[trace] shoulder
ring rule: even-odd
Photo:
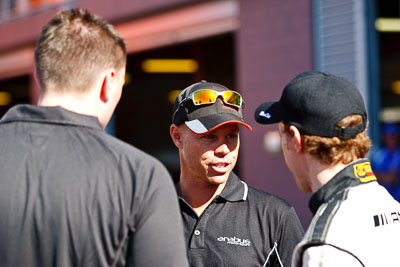
[[[331,266],[363,266],[359,259],[346,250],[340,249],[330,245],[321,245],[317,246],[312,246],[306,249],[303,254],[302,258],[302,262],[303,266],[322,266],[321,264],[326,267]]]
[[[137,182],[142,182],[147,183],[148,179],[155,178],[153,182],[164,184],[173,180],[172,179],[165,167],[160,161],[151,155],[123,141],[104,132],[97,132],[92,135],[90,142],[85,143],[87,151],[90,155],[88,159],[105,172],[109,173],[114,172],[113,176],[118,175],[119,179],[124,178],[133,179]]]
[[[349,188],[336,194],[334,198],[320,206],[310,225],[307,235],[309,240],[328,240],[334,242],[341,242],[344,240],[348,240],[348,236],[358,236],[363,239],[364,232],[374,232],[376,228],[374,224],[379,223],[378,219],[386,213],[390,214],[392,210],[398,208],[399,204],[394,200],[384,188],[375,181],[365,183]],[[375,197],[371,198],[372,194]],[[351,220],[348,218],[354,218]]]
[[[165,166],[155,157],[131,145],[112,136],[107,135],[105,139],[109,146],[111,152],[117,161],[114,163],[121,178],[133,179],[135,181],[136,193],[141,198],[149,194],[157,194],[157,197],[164,197],[169,194],[175,198],[176,196],[173,180]]]
[[[158,166],[162,164],[154,157],[136,147],[121,140],[104,132],[99,135],[100,141],[104,144],[105,148],[108,152],[121,160],[125,159],[140,164],[153,164]]]
[[[287,201],[277,196],[259,189],[249,186],[248,187],[248,200],[253,203],[257,203],[264,206],[266,205],[270,208],[276,209],[287,210],[291,209],[292,207]]]
[[[294,208],[285,200],[279,197],[267,192],[249,186],[248,193],[247,204],[251,210],[255,210],[264,220],[272,223],[273,221],[276,226],[280,225],[282,228],[289,221],[291,221],[290,224],[296,224],[300,225],[299,220]]]

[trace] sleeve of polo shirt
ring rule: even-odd
[[[184,238],[183,224],[179,210],[177,194],[172,181],[171,177],[163,165],[157,161],[152,161],[147,164],[147,168],[144,168],[137,177],[134,202],[133,206],[134,218],[134,230],[130,239],[127,254],[127,266],[139,266],[144,267],[165,266],[163,267],[189,266]]]
[[[279,232],[278,249],[279,256],[284,266],[291,266],[292,255],[295,247],[302,239],[304,234],[304,230],[296,213],[293,207],[291,207],[286,214],[282,219],[280,231]]]

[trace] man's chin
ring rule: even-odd
[[[229,176],[230,172],[220,173],[216,173],[214,172],[213,174],[209,175],[209,179],[210,183],[217,185],[223,184],[226,183],[227,180]]]

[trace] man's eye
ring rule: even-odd
[[[208,139],[214,139],[215,137],[215,136],[211,134],[206,134],[208,135],[204,135],[203,138]]]
[[[238,135],[236,134],[232,134],[234,133],[227,135],[227,138],[230,139],[234,139],[238,137]]]

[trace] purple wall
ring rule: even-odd
[[[301,72],[312,68],[312,45],[311,0],[282,1],[278,0],[240,0],[240,29],[237,36],[237,77],[238,86],[246,101],[245,118],[253,127],[253,132],[242,130],[241,137],[240,167],[242,178],[253,186],[281,197],[285,199],[294,206],[304,226],[307,226],[311,219],[311,214],[308,208],[308,200],[310,196],[302,193],[298,190],[291,174],[286,166],[282,155],[268,155],[264,152],[262,142],[265,132],[269,130],[278,130],[278,125],[268,126],[257,124],[254,119],[254,111],[261,102],[273,100],[278,100],[285,84],[297,74]]]
[[[153,14],[155,12],[159,12],[168,11],[184,5],[193,4],[206,1],[186,0],[120,0],[116,1],[110,0],[88,0],[80,2],[79,7],[88,9],[94,13],[99,14],[112,23],[119,22],[122,20],[127,20]]]
[[[0,39],[0,53],[4,51],[15,49],[22,47],[26,45],[35,45],[37,38],[40,33],[41,29],[53,15],[56,11],[56,9],[52,9],[47,11],[11,20],[11,21],[1,24],[0,31],[0,36],[2,36]]]
[[[14,18],[7,22],[1,24],[0,31],[0,36],[7,36],[7,38],[0,38],[0,52],[10,50],[10,47],[14,49],[22,46],[34,44],[42,28],[54,15],[59,10],[64,9],[64,6],[70,7],[75,6],[87,9],[94,13],[99,14],[110,22],[114,23],[158,12],[167,11],[174,8],[189,4],[197,3],[200,1],[192,0],[120,0],[116,1],[110,0],[87,0],[44,7],[27,13]]]

